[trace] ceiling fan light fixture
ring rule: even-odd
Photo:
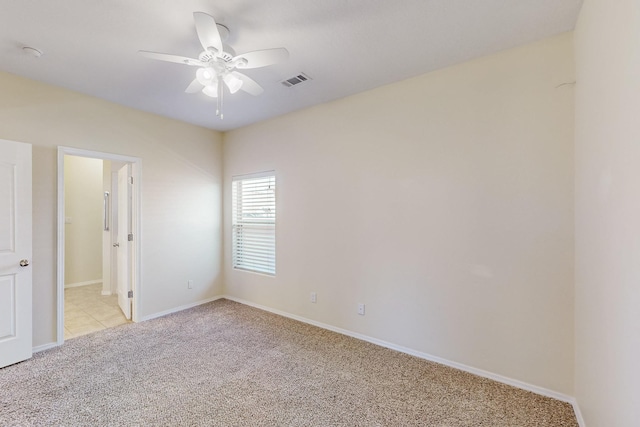
[[[218,86],[217,84],[218,83],[206,86],[202,89],[202,92],[206,95],[215,98],[219,97],[218,96]]]
[[[202,67],[204,68],[199,68],[196,73],[196,78],[200,84],[204,86],[208,86],[208,85],[212,84],[215,79],[216,76],[215,71],[210,68],[208,68]]]
[[[225,83],[229,89],[231,94],[233,94],[237,92],[242,87],[243,83],[243,81],[239,78],[232,74],[226,74],[223,79]]]

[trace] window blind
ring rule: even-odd
[[[271,275],[275,275],[275,235],[276,205],[275,194],[276,184],[274,172],[264,174],[234,177],[232,181],[232,262],[234,268],[262,273]]]

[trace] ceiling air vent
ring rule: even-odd
[[[282,84],[287,87],[291,87],[297,85],[306,81],[311,80],[311,78],[303,73],[301,73],[298,75],[281,81]]]

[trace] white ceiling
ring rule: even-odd
[[[127,106],[222,131],[233,129],[296,110],[343,97],[573,29],[582,0],[207,0],[0,0],[0,70],[81,92]],[[228,42],[238,54],[258,49],[285,47],[291,52],[289,61],[274,66],[244,71],[264,87],[265,92],[257,98],[243,92],[225,97],[224,121],[215,116],[215,100],[200,93],[187,95],[184,90],[194,77],[195,67],[146,59],[137,54],[138,49],[196,57],[202,49],[198,41],[192,15],[195,10],[207,13],[232,30]],[[308,74],[313,80],[290,89],[278,83],[301,72]],[[21,50],[24,45],[43,50],[44,55],[37,59]]]

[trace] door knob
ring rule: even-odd
[[[119,243],[115,243],[114,242],[113,247],[119,247],[120,246]]]
[[[25,267],[29,265],[29,260],[25,259],[22,259],[19,264],[21,267]]]

